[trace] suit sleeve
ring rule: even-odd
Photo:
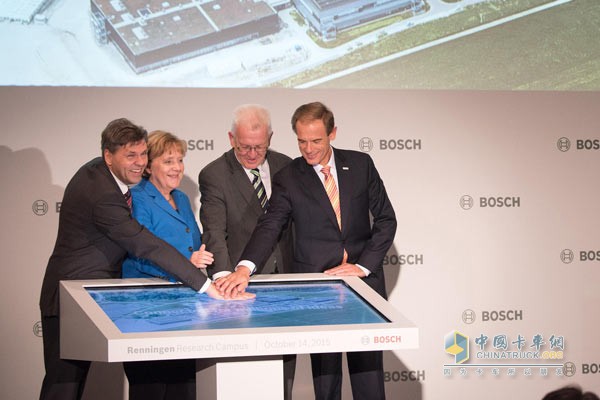
[[[359,258],[358,263],[373,272],[376,272],[382,268],[383,259],[393,243],[397,226],[396,216],[392,205],[387,194],[384,184],[371,158],[369,157],[368,165],[369,199],[369,210],[373,218],[372,230],[372,234]]]
[[[223,189],[219,182],[224,177],[219,177],[214,174],[210,174],[203,170],[199,174],[199,188],[201,196],[200,219],[203,231],[202,238],[207,250],[213,253],[214,259],[213,265],[208,268],[210,275],[224,271],[233,271],[233,263],[229,256],[227,241],[227,205]]]
[[[158,238],[132,218],[126,204],[118,193],[111,192],[102,197],[94,206],[93,214],[94,222],[100,231],[135,257],[146,259],[151,261],[189,286],[196,290],[200,290],[208,278],[171,245]]]

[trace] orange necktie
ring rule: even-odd
[[[326,191],[336,216],[336,217],[340,231],[341,231],[341,212],[339,195],[335,181],[333,177],[330,172],[330,166],[329,165],[322,167],[321,171],[325,178],[324,182]],[[345,249],[344,250],[343,259],[342,264],[346,263],[348,255]]]

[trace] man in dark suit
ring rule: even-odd
[[[267,257],[281,230],[292,220],[294,225],[295,240],[293,271],[298,272],[323,272],[330,275],[359,276],[385,299],[386,293],[382,264],[384,256],[393,242],[397,224],[394,211],[382,181],[371,158],[366,154],[354,151],[334,149],[330,144],[337,134],[332,112],[323,103],[309,103],[298,108],[292,118],[292,127],[296,134],[301,155],[273,178],[273,192],[267,213],[261,217],[241,257],[238,276],[228,277],[215,285],[224,293],[243,291],[247,283],[241,273],[249,274],[255,264],[259,264]],[[382,351],[348,353],[347,357],[354,399],[385,399]],[[316,399],[341,399],[342,363],[340,353],[310,355]]]
[[[231,149],[202,169],[199,175],[199,187],[201,195],[200,219],[203,230],[203,241],[213,254],[214,262],[207,270],[214,280],[232,273],[236,274],[234,268],[260,216],[264,214],[271,192],[271,182],[274,175],[292,160],[287,156],[269,149],[272,130],[269,112],[263,106],[248,104],[235,108],[229,135]],[[290,230],[286,228],[274,249],[263,262],[257,265],[256,273],[265,274],[290,272],[293,245]],[[284,357],[285,399],[290,399],[291,395],[295,369],[295,355]],[[264,208],[256,192],[260,187],[259,181],[265,189]]]
[[[102,157],[95,158],[80,168],[66,187],[61,207],[58,232],[54,250],[49,260],[42,286],[40,301],[42,319],[45,367],[46,371],[39,399],[57,399],[64,400],[81,398],[90,363],[86,361],[66,360],[60,359],[59,336],[59,281],[111,278],[121,278],[121,264],[128,252],[140,258],[151,260],[194,289],[216,298],[222,298],[210,280],[178,251],[146,230],[131,215],[129,185],[139,183],[147,163],[147,131],[123,118],[110,122],[102,133],[101,140]]]

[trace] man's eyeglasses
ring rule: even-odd
[[[266,152],[268,148],[268,145],[253,146],[241,145],[240,146],[236,146],[236,150],[241,154],[246,154],[252,151],[253,149],[257,154],[262,154]]]

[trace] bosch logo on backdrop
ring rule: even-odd
[[[379,139],[379,150],[385,151],[390,150],[397,151],[395,150],[404,151],[422,150],[422,139]],[[374,146],[373,140],[368,137],[364,137],[359,140],[359,146],[360,150],[364,152],[368,152],[372,150]]]
[[[582,374],[600,374],[600,363],[583,363],[582,366]]]
[[[384,371],[384,382],[404,382],[425,381],[425,370],[398,370],[394,371]]]
[[[36,337],[41,337],[43,336],[43,332],[42,325],[41,321],[37,321],[34,325],[33,328],[33,332]]]
[[[563,366],[563,374],[568,377],[571,377],[575,375],[577,369],[576,368],[575,364],[571,362],[565,362]]]
[[[460,199],[459,203],[462,209],[463,208],[464,210],[468,210],[472,208],[474,204],[474,201],[472,197],[468,195],[463,195]]]
[[[475,322],[476,320],[476,312],[470,309],[466,309],[468,310],[463,311],[462,316],[462,321],[466,324],[471,324]]]
[[[588,250],[582,250],[578,251],[578,261],[583,262],[600,262],[600,250],[590,249]],[[563,263],[568,264],[572,263],[576,257],[576,252],[570,249],[563,249],[560,254],[560,258]]]
[[[205,139],[190,139],[184,141],[187,143],[187,147],[188,151],[203,151],[214,150],[214,140],[212,139],[207,140]]]
[[[380,139],[379,146],[380,150],[422,150],[422,143],[421,139],[390,139],[388,140],[384,139]]]
[[[571,146],[571,143],[569,139],[565,137],[561,137],[558,141],[557,143],[557,147],[561,152],[565,152],[569,150]]]
[[[575,142],[575,150],[600,150],[600,139],[576,139]],[[570,150],[571,146],[571,140],[565,137],[561,137],[557,142],[557,148],[562,152],[566,152]]]
[[[423,265],[424,261],[424,257],[423,254],[385,254],[383,261],[383,265],[396,265],[400,266],[407,265]]]
[[[36,200],[32,205],[32,209],[34,214],[38,216],[43,216],[44,214],[45,216],[48,211],[49,207],[47,202],[43,200]]]
[[[371,139],[367,137],[364,137],[360,139],[359,143],[359,147],[361,151],[366,152],[370,152],[373,148],[373,143]]]
[[[43,200],[39,199],[41,200],[35,200],[32,205],[32,210],[35,215],[40,216],[44,216],[48,213],[49,209],[49,205],[47,201]],[[61,206],[62,202],[56,202],[55,205],[55,209],[56,213],[59,213],[60,211]]]
[[[574,259],[574,253],[572,250],[568,249],[565,249],[561,252],[560,257],[562,262],[566,264],[567,264],[571,263]]]
[[[479,198],[479,208],[520,208],[521,204],[521,200],[520,196],[483,196]],[[474,207],[475,203],[474,198],[469,195],[463,195],[459,201],[461,208],[465,210],[469,210]]]
[[[490,321],[512,321],[523,320],[523,310],[501,310],[497,311],[493,310],[491,311],[482,311],[482,316],[481,320],[485,322]]]

